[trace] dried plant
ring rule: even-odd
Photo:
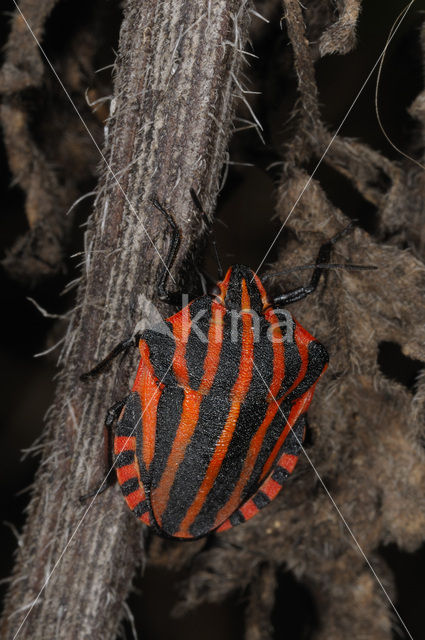
[[[183,279],[197,261],[207,232],[188,196],[191,186],[199,190],[206,211],[213,211],[232,125],[235,93],[251,119],[256,105],[243,91],[244,56],[250,19],[260,14],[276,18],[282,11],[280,2],[260,0],[254,5],[245,0],[135,2],[126,0],[108,119],[96,199],[86,238],[84,270],[61,358],[62,367],[55,402],[49,414],[42,458],[12,576],[1,629],[3,638],[13,638],[31,604],[43,590],[20,632],[22,638],[114,638],[138,563],[188,571],[177,610],[182,614],[204,602],[222,602],[234,593],[246,595],[246,640],[273,638],[272,613],[286,604],[276,601],[278,576],[288,570],[312,592],[320,623],[310,636],[319,639],[366,638],[389,640],[397,620],[389,601],[396,597],[391,574],[378,550],[391,542],[410,552],[422,545],[425,531],[424,376],[419,376],[412,390],[382,374],[378,361],[381,343],[396,343],[405,357],[425,362],[424,285],[423,170],[408,159],[392,160],[365,143],[331,130],[322,117],[314,64],[331,54],[344,55],[354,47],[361,0],[312,0],[303,6],[296,0],[283,0],[283,18],[290,47],[276,66],[274,82],[296,78],[297,87],[285,144],[273,150],[279,161],[276,212],[286,231],[285,249],[272,271],[312,261],[320,244],[349,222],[311,170],[321,160],[374,208],[373,234],[359,228],[335,248],[336,261],[377,265],[371,272],[332,271],[308,304],[299,302],[291,312],[328,347],[331,366],[317,390],[309,416],[313,442],[279,497],[253,520],[226,533],[188,544],[175,544],[153,537],[136,523],[116,491],[105,492],[86,513],[77,507],[78,495],[99,481],[102,473],[102,421],[109,404],[124,395],[136,356],[89,387],[78,382],[78,374],[111,349],[117,338],[131,333],[144,308],[140,293],[153,299],[156,271],[167,244],[166,228],[148,199],[162,193],[182,229],[183,244],[175,269]],[[51,115],[48,109],[38,127],[30,126],[29,89],[36,97],[49,81],[34,40],[15,12],[0,81],[3,100],[1,116],[10,166],[25,194],[29,232],[13,248],[4,265],[14,277],[31,281],[60,269],[72,220],[62,214],[79,194],[85,176],[98,160],[95,149],[88,148],[81,122],[72,115],[64,123],[72,132],[53,150],[43,134]],[[95,30],[86,26],[76,32],[74,49],[61,58],[61,77],[81,97],[86,75],[92,71],[101,30],[97,21]],[[56,2],[23,0],[19,6],[41,41],[45,22]],[[409,109],[423,147],[425,92],[420,93]],[[260,21],[252,23],[250,39],[261,38],[265,28]],[[301,275],[285,276],[285,286],[299,285]],[[95,129],[96,140],[101,141],[100,118]],[[54,119],[53,136],[60,136]],[[87,107],[76,105],[89,118]]]

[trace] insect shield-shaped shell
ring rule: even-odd
[[[128,505],[135,515],[162,536],[187,540],[203,536],[214,530],[223,531],[249,519],[276,496],[285,480],[295,467],[305,433],[305,414],[312,398],[316,382],[327,366],[328,356],[325,348],[297,323],[288,312],[271,309],[260,281],[249,268],[237,264],[229,269],[223,281],[218,284],[220,295],[200,297],[166,320],[167,332],[144,331],[139,344],[141,358],[134,386],[117,426],[115,444],[118,479]]]

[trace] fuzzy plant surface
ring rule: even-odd
[[[425,361],[425,292],[424,169],[412,159],[361,138],[345,136],[325,99],[335,59],[343,63],[355,49],[362,6],[360,0],[197,0],[125,0],[120,7],[97,0],[89,7],[78,6],[71,25],[67,5],[59,0],[22,0],[13,14],[0,77],[1,117],[6,154],[15,183],[23,191],[27,231],[12,243],[2,263],[6,274],[24,287],[61,274],[77,223],[75,201],[95,196],[84,240],[81,269],[60,358],[56,393],[40,446],[41,458],[9,582],[0,629],[1,638],[63,639],[116,637],[125,618],[142,638],[149,623],[131,612],[126,602],[136,575],[143,591],[145,566],[178,578],[174,614],[182,616],[209,603],[238,602],[244,613],[244,640],[272,640],[291,613],[280,585],[287,574],[308,593],[312,620],[301,610],[299,637],[326,640],[353,638],[392,640],[395,630],[412,638],[393,606],[398,597],[395,581],[382,549],[392,545],[409,554],[423,546],[425,526],[425,375],[408,385],[382,371],[382,352],[388,353],[394,369],[412,361],[419,371]],[[308,271],[289,271],[293,266],[313,263],[320,245],[358,217],[354,230],[335,245],[331,262],[370,265],[374,270],[328,270],[314,295],[290,307],[297,320],[329,349],[330,366],[317,388],[309,413],[308,443],[294,472],[276,499],[244,525],[186,544],[159,539],[131,515],[116,487],[82,507],[77,498],[101,482],[104,472],[104,415],[113,403],[126,395],[137,365],[137,352],[88,385],[78,378],[143,320],[152,321],[151,300],[165,317],[174,310],[156,299],[156,274],[168,247],[167,225],[151,203],[156,196],[168,205],[181,231],[182,245],[173,268],[174,285],[195,283],[210,229],[189,196],[193,187],[211,218],[221,188],[225,200],[227,184],[237,185],[247,163],[265,172],[274,202],[275,239],[271,254],[262,253],[265,272],[287,272],[268,281],[273,295],[306,283]],[[421,87],[409,108],[404,152],[423,163],[425,94]],[[416,24],[416,64],[425,66],[425,32]],[[348,80],[353,88],[344,116],[372,67]],[[110,76],[94,73],[114,44]],[[34,36],[46,51],[67,91],[58,83]],[[254,220],[258,238],[270,221],[265,215]],[[328,176],[338,183],[346,198],[336,197]]]

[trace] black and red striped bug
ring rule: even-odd
[[[196,298],[177,313],[164,320],[169,334],[149,329],[122,342],[100,363],[81,378],[97,374],[114,357],[137,343],[141,357],[132,392],[108,411],[106,424],[109,429],[118,417],[113,444],[117,477],[126,501],[135,516],[163,537],[191,541],[214,531],[223,531],[249,519],[276,497],[284,481],[295,468],[305,434],[305,417],[317,382],[327,367],[328,355],[324,346],[314,338],[285,310],[283,321],[275,308],[303,299],[316,289],[325,265],[329,262],[332,246],[350,226],[320,247],[310,283],[269,300],[260,279],[250,268],[240,265],[231,266],[212,294]],[[162,300],[175,300],[176,294],[168,293],[165,285],[180,244],[180,233],[172,217],[157,201],[152,201],[167,219],[173,233],[165,267],[159,272],[158,295]]]

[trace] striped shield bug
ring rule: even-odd
[[[251,518],[277,495],[284,481],[295,468],[305,434],[305,417],[317,382],[327,367],[328,355],[324,346],[314,338],[282,307],[304,298],[315,290],[325,267],[329,262],[333,244],[350,229],[350,225],[320,247],[310,283],[269,300],[260,279],[250,268],[240,265],[231,266],[211,293],[197,298],[164,322],[165,330],[148,329],[123,341],[99,364],[80,378],[85,379],[98,373],[116,356],[136,344],[140,349],[140,361],[131,394],[108,410],[106,425],[109,431],[118,419],[114,430],[113,449],[117,478],[126,502],[136,517],[163,537],[191,541],[214,531],[224,531]],[[153,204],[166,218],[171,229],[171,242],[164,268],[160,269],[157,287],[160,300],[175,301],[176,295],[166,291],[167,278],[180,245],[180,233],[171,215],[154,199]]]

